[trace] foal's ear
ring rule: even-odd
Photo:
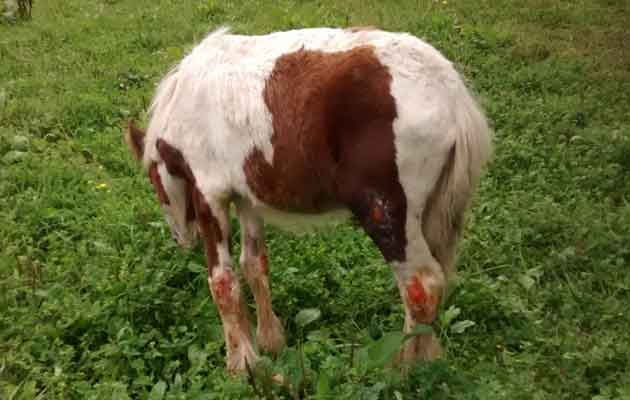
[[[145,135],[143,131],[135,126],[132,120],[130,120],[126,131],[124,136],[125,140],[131,151],[137,160],[142,160],[144,151],[144,137]]]

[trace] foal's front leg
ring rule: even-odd
[[[241,230],[241,239],[242,247],[240,259],[240,264],[245,278],[251,290],[256,303],[257,311],[257,343],[260,349],[276,354],[280,353],[285,344],[284,330],[280,321],[273,311],[272,307],[267,252],[264,235],[264,227],[261,218],[255,214],[249,205],[245,204],[244,200],[237,205]]]
[[[227,366],[228,370],[234,372],[245,371],[247,365],[253,366],[257,358],[252,342],[246,304],[241,289],[238,278],[233,269],[230,253],[230,228],[227,203],[219,201],[207,201],[201,193],[197,191],[192,195],[199,226],[205,246],[208,270],[208,282],[212,297],[219,311],[223,326],[225,340],[227,348],[226,352]]]

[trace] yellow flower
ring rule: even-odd
[[[108,187],[107,183],[100,183],[96,185],[96,189],[106,189]]]

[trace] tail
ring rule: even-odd
[[[463,83],[459,82],[455,95],[455,119],[456,139],[436,184],[428,199],[423,215],[423,233],[434,257],[441,264],[447,280],[453,276],[455,271],[455,261],[456,245],[464,224],[465,213],[476,187],[483,168],[490,158],[492,153],[492,133],[481,110]]]

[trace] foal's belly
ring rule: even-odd
[[[308,213],[290,212],[279,210],[263,204],[259,204],[255,209],[256,213],[262,217],[265,222],[282,229],[294,232],[301,232],[313,230],[321,228],[333,226],[346,222],[350,219],[351,215],[350,211],[344,208],[337,208],[317,213]]]

